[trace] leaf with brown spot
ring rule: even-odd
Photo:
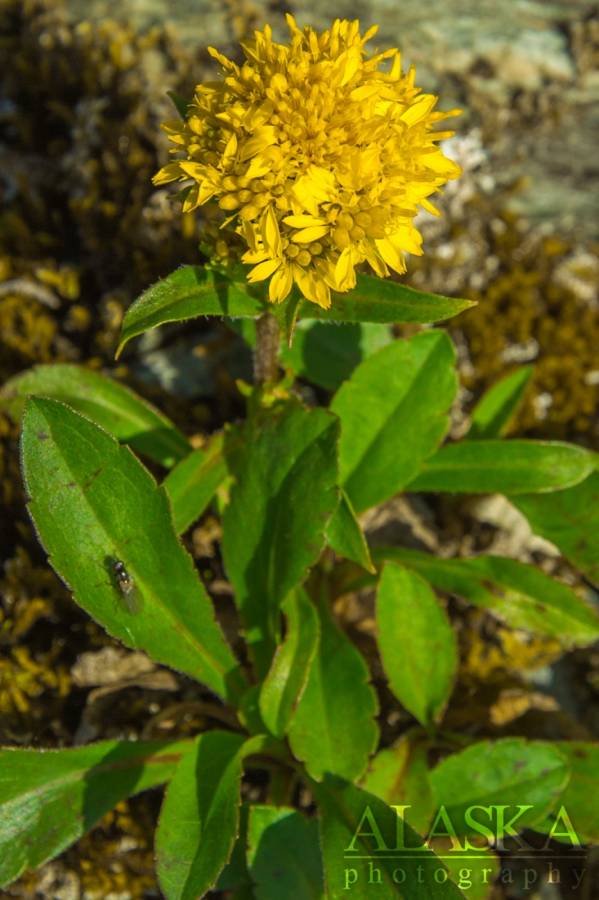
[[[550,577],[536,567],[503,557],[488,555],[481,555],[466,559],[443,559],[430,554],[401,547],[383,547],[372,551],[377,561],[387,560],[399,562],[421,574],[436,588],[458,596],[476,605],[488,608],[511,626],[554,638],[566,646],[583,646],[599,639],[599,618],[595,610],[567,585]]]
[[[0,886],[7,886],[24,871],[38,867],[61,852],[96,824],[104,814],[125,798],[170,779],[182,755],[190,748],[190,742],[149,742],[106,741],[74,749],[58,750],[0,749]]]
[[[131,451],[110,435],[62,403],[48,399],[30,399],[27,406],[23,423],[22,454],[25,482],[32,499],[28,507],[54,568],[71,588],[77,602],[112,634],[128,646],[145,650],[155,661],[167,664],[201,682],[223,698],[236,698],[243,691],[245,678],[214,617],[213,608],[190,558],[175,534],[166,495]],[[125,609],[113,571],[114,560],[122,562],[136,589],[141,609]],[[41,443],[34,438],[42,425],[50,437]],[[76,487],[66,487],[75,480]]]

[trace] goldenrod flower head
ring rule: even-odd
[[[247,275],[250,282],[269,279],[269,300],[280,303],[296,282],[303,296],[325,308],[330,305],[330,289],[344,293],[355,285],[355,267],[366,260],[381,278],[393,271],[405,272],[405,253],[421,254],[421,236],[413,222],[419,206],[434,213],[438,212],[427,198],[460,172],[458,165],[444,156],[436,142],[453,134],[431,130],[436,123],[460,111],[434,112],[437,98],[414,87],[414,68],[403,75],[399,51],[392,49],[369,57],[363,46],[377,31],[375,26],[361,36],[358,21],[337,20],[321,35],[308,27],[300,29],[289,15],[290,44],[275,43],[268,25],[243,47],[245,61],[241,67],[211,48],[209,52],[224,68],[220,80],[198,85],[184,122],[165,125],[171,141],[184,156],[168,164],[154,178],[155,183],[191,180],[192,186],[183,204],[186,212],[210,201],[219,205],[226,227],[234,227],[248,248],[241,258],[254,266]]]

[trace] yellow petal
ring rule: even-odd
[[[246,221],[241,221],[239,228],[239,232],[243,237],[248,245],[249,251],[255,253],[258,245],[258,233],[253,223]],[[256,262],[260,260],[246,260],[247,253],[243,257],[244,261]],[[265,253],[264,259],[267,255]]]
[[[316,259],[315,266],[316,272],[319,278],[333,290],[337,290],[337,284],[335,278],[335,265],[332,261],[321,256]]]
[[[426,199],[423,199],[421,202],[422,207],[431,214],[437,217],[441,215],[441,212],[433,203]]]
[[[198,190],[198,205],[202,205],[213,196],[216,192],[216,188],[206,180],[199,185]]]
[[[384,261],[377,252],[375,248],[369,242],[365,242],[364,247],[365,256],[367,261],[375,273],[381,278],[385,278],[390,274]]]
[[[455,131],[445,130],[447,131],[440,131],[438,132],[436,131],[428,136],[435,141],[443,140],[447,140],[455,135]]]
[[[210,56],[217,60],[225,69],[232,71],[239,72],[239,68],[234,62],[230,60],[213,47],[208,47],[207,49]]]
[[[258,156],[253,158],[248,168],[245,173],[245,176],[250,179],[257,178],[269,172],[271,167],[268,161],[260,156]]]
[[[308,171],[308,175],[315,185],[328,196],[335,186],[335,177],[329,170],[322,167],[321,166],[311,165]]]
[[[194,209],[200,204],[199,197],[199,188],[195,184],[187,194],[185,198],[183,203],[182,208],[183,213],[187,213],[192,211]]]
[[[397,52],[393,59],[389,73],[389,80],[393,81],[397,81],[401,76],[401,53]]]
[[[159,185],[171,182],[181,177],[183,173],[182,170],[182,166],[180,162],[174,162],[166,165],[157,172],[152,179],[153,184]]]
[[[190,177],[198,181],[203,180],[206,175],[206,169],[204,165],[195,162],[182,160],[178,164],[183,172]]]
[[[273,206],[269,204],[263,211],[260,221],[260,232],[264,246],[272,257],[280,257],[282,252],[281,238],[278,223]]]
[[[292,238],[292,241],[296,243],[308,243],[319,240],[320,238],[325,236],[329,231],[329,225],[323,226],[319,225],[316,226],[305,228],[295,233]]]
[[[222,162],[223,166],[229,165],[234,159],[237,152],[238,144],[236,133],[233,133],[227,142],[222,157]]]
[[[294,17],[290,13],[286,13],[285,16],[286,21],[289,28],[293,35],[294,34],[301,35],[301,31],[297,25]]]
[[[389,239],[379,239],[375,241],[376,246],[383,260],[395,271],[401,274],[406,271],[406,265],[402,253],[393,245]]]
[[[317,218],[319,213],[319,204],[332,199],[335,191],[335,176],[326,170],[316,166],[310,166],[309,171],[298,179],[292,189],[293,195],[301,206]]]
[[[374,35],[376,35],[380,27],[376,24],[371,26],[367,30],[361,39],[361,44],[363,45],[369,41]]]
[[[205,127],[203,119],[197,116],[193,115],[186,120],[188,126],[193,133],[200,136],[203,132]]]
[[[285,299],[289,293],[293,283],[292,270],[290,265],[284,264],[274,273],[269,284],[269,299],[273,302],[278,303]]]
[[[288,86],[288,81],[282,73],[277,73],[272,76],[270,83],[271,87],[276,90],[282,93],[287,90]]]
[[[262,250],[258,250],[250,249],[243,254],[241,258],[244,263],[254,264],[262,262],[270,258],[266,252]]]
[[[444,156],[440,149],[437,153],[427,155],[424,161],[426,168],[432,170],[437,174],[443,176],[445,180],[458,177],[461,173],[461,168],[458,164]]]
[[[322,218],[309,215],[288,215],[283,220],[284,223],[296,228],[306,228],[319,225],[325,225],[326,221]]]
[[[330,290],[323,280],[317,278],[314,273],[297,265],[293,267],[294,277],[304,297],[308,300],[324,308],[330,307]]]
[[[393,244],[397,250],[410,253],[416,255],[422,255],[422,237],[419,231],[411,225],[401,225],[393,234],[388,236],[389,242]]]
[[[353,89],[350,94],[350,98],[354,101],[361,102],[374,96],[380,92],[381,88],[380,84],[377,82],[369,82]]]
[[[423,94],[410,106],[401,114],[401,120],[411,126],[421,121],[426,118],[434,106],[437,100],[436,96],[427,94]]]
[[[247,275],[248,282],[252,283],[267,279],[281,264],[281,259],[268,259],[255,266]]]
[[[176,143],[185,143],[185,134],[184,136],[185,125],[179,120],[176,121],[170,121],[162,123],[161,128],[169,135],[169,139]]]
[[[340,255],[335,267],[335,282],[339,291],[343,292],[353,288],[352,279],[355,284],[355,276],[351,248],[346,248]]]
[[[274,126],[261,126],[255,130],[254,135],[241,145],[240,154],[242,160],[249,159],[275,142],[277,138],[277,133]]]
[[[339,83],[342,86],[348,83],[360,69],[361,65],[361,55],[358,48],[350,48],[339,56],[335,63],[335,70],[341,77]]]
[[[319,211],[319,199],[308,176],[303,174],[296,182],[292,188],[292,194],[295,199],[299,203],[300,207],[307,210],[315,216],[317,216]]]
[[[330,308],[331,304],[331,300],[330,289],[324,281],[315,280],[315,290],[314,301],[321,307],[325,309]]]

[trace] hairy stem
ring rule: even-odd
[[[256,321],[256,345],[254,357],[254,377],[256,384],[263,384],[267,382],[275,382],[278,377],[278,361],[280,338],[280,333],[278,321],[272,314],[267,312],[262,314]]]

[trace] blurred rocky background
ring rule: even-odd
[[[233,379],[249,372],[247,350],[223,324],[198,321],[181,328],[165,328],[134,343],[118,367],[113,358],[121,319],[129,303],[149,284],[181,263],[199,261],[196,219],[182,216],[169,190],[152,188],[150,177],[165,160],[167,147],[158,124],[173,115],[167,90],[189,97],[195,83],[214,71],[204,48],[210,43],[234,57],[239,40],[268,20],[282,39],[287,9],[301,22],[325,28],[333,16],[359,17],[363,25],[381,24],[373,46],[397,46],[417,68],[417,84],[440,95],[440,108],[463,107],[448,149],[464,167],[464,177],[445,191],[442,219],[422,218],[426,254],[410,263],[408,280],[417,287],[478,299],[479,306],[449,324],[459,352],[463,389],[455,426],[458,431],[484,388],[523,362],[535,365],[534,379],[512,434],[570,439],[597,448],[599,386],[598,247],[599,237],[599,4],[580,0],[457,0],[291,3],[288,7],[245,0],[68,0],[0,0],[0,382],[37,363],[72,361],[113,374],[161,406],[197,443],[243,409]],[[17,426],[0,407],[0,742],[14,745],[61,746],[99,738],[183,736],[206,726],[215,712],[199,687],[118,646],[78,609],[48,567],[26,515],[18,468]],[[561,648],[511,632],[482,612],[460,610],[464,707],[452,710],[455,728],[479,737],[513,733],[547,737],[599,738],[599,654],[589,649],[561,658]],[[156,897],[151,836],[160,797],[152,791],[123,805],[62,858],[13,886],[6,896],[28,898]],[[447,500],[433,507],[404,498],[374,516],[370,530],[389,529],[407,543],[464,554],[486,549],[533,561],[577,586],[577,578],[550,548],[534,541],[520,519],[496,499],[469,505]],[[219,523],[209,512],[185,539],[214,598],[228,591],[218,552]],[[362,606],[351,599],[339,613],[358,641],[364,626]],[[390,740],[407,725],[395,710],[382,710]],[[559,697],[539,690],[560,666]],[[505,896],[526,896],[517,885]]]

